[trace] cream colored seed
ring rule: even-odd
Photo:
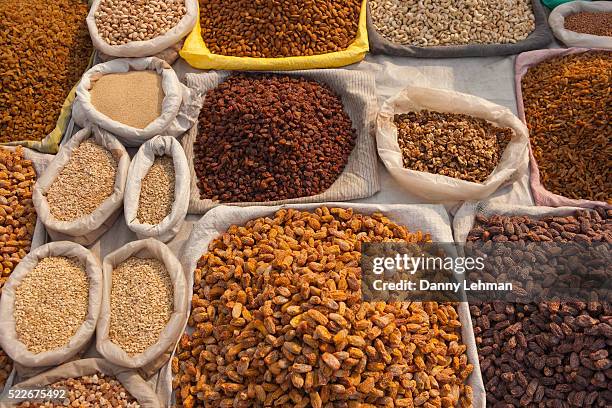
[[[59,257],[48,257],[40,260],[34,269],[26,275],[17,288],[15,295],[14,315],[16,324],[15,328],[19,339],[32,353],[39,353],[59,348],[65,346],[85,320],[88,312],[89,280],[84,266],[77,258]]]
[[[175,178],[174,163],[172,157],[166,156],[156,158],[149,171],[143,179],[141,189],[137,216],[140,223],[155,225],[160,223],[171,212],[175,197]]]
[[[73,151],[71,158],[58,175],[47,192],[47,198],[51,213],[54,218],[63,221],[72,221],[90,214],[97,208],[113,193],[117,169],[117,162],[110,151],[89,139],[85,141]]]
[[[109,338],[131,356],[141,353],[158,341],[160,334],[168,322],[173,312],[173,302],[174,296],[171,278],[164,264],[157,259],[131,257],[117,266],[112,273],[111,306],[111,318],[109,332]]]

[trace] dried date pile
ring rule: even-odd
[[[344,50],[354,41],[358,30],[362,0],[312,0],[308,1],[294,0],[267,0],[255,2],[248,0],[200,0],[200,21],[202,36],[207,47],[213,54],[247,57],[269,58],[317,55]]]
[[[310,212],[283,208],[270,217],[254,219],[241,226],[234,225],[210,244],[208,252],[202,256],[195,271],[189,334],[184,334],[172,363],[178,407],[324,407],[408,407],[412,406],[471,407],[472,389],[464,383],[474,367],[467,360],[466,347],[461,340],[461,325],[455,305],[450,303],[418,302],[406,303],[362,302],[360,290],[361,270],[359,266],[361,243],[386,241],[422,243],[430,241],[430,236],[419,231],[411,232],[380,214],[368,216],[347,209],[322,207]]]
[[[568,55],[547,60],[529,69],[522,80],[522,90],[526,121],[529,130],[532,149],[539,168],[541,181],[545,188],[554,193],[575,199],[585,199],[603,201],[610,201],[612,194],[611,150],[612,130],[609,114],[612,101],[610,86],[612,79],[612,53],[601,51]]]
[[[537,303],[518,303],[497,301],[470,306],[471,311],[488,406],[501,407],[609,407],[612,403],[612,393],[610,389],[612,363],[610,356],[612,349],[612,304],[608,301],[598,301],[597,296],[591,295],[583,300],[569,301],[549,301]],[[538,220],[524,216],[507,217],[495,215],[488,218],[480,217],[468,240],[475,241],[541,243],[596,242],[612,243],[612,211],[599,208],[595,211],[581,210],[570,216],[548,217]],[[562,263],[565,259],[557,258],[555,262]],[[526,248],[524,255],[533,253]],[[521,254],[513,253],[514,259]]]
[[[285,76],[257,76],[235,75],[207,93],[199,118],[198,134],[194,144],[194,166],[202,199],[209,199],[230,202],[273,201],[314,195],[324,192],[333,184],[344,169],[356,142],[356,134],[349,116],[343,109],[342,99],[329,87],[309,79]]]
[[[65,99],[76,84],[87,67],[93,50],[85,20],[88,12],[87,2],[79,0],[11,0],[0,2],[0,47],[2,54],[0,61],[0,143],[4,142],[28,140],[41,140],[54,129]]]
[[[395,115],[394,122],[398,131],[398,141],[402,154],[404,167],[409,169],[442,175],[478,183],[483,183],[496,168],[506,147],[513,135],[512,129],[497,127],[485,120],[467,115],[424,110]]]
[[[30,249],[32,237],[36,222],[36,214],[32,199],[32,190],[36,180],[36,175],[31,161],[24,158],[24,149],[18,146],[14,152],[0,147],[0,271],[0,295],[4,284],[19,262],[26,256]]]

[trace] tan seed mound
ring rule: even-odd
[[[94,82],[90,91],[92,104],[98,111],[113,120],[138,129],[143,129],[161,115],[164,96],[162,85],[162,77],[154,71],[129,71],[131,72],[108,74],[103,76]]]
[[[175,178],[174,163],[172,157],[167,156],[157,157],[150,169],[142,181],[137,217],[140,223],[155,225],[160,223],[164,218],[170,214],[175,198]]]
[[[77,258],[59,257],[42,258],[33,270],[24,278],[16,289],[14,311],[16,330],[19,340],[24,343],[30,352],[39,353],[59,348],[66,345],[86,319],[88,311],[89,287],[89,280],[84,266]]]
[[[152,258],[141,258],[131,257],[117,266],[113,271],[112,276],[111,303],[111,318],[109,332],[110,339],[130,355],[135,355],[143,352],[158,341],[159,336],[171,317],[174,309],[174,295],[172,282],[169,274],[163,262]]]
[[[140,404],[133,398],[121,383],[114,378],[101,374],[97,374],[90,376],[85,376],[77,378],[71,378],[52,383],[49,388],[67,389],[68,398],[59,403],[53,403],[49,402],[41,403],[25,402],[19,405],[18,408],[58,408],[67,406],[85,408],[139,408]]]
[[[75,149],[70,159],[57,176],[47,192],[47,198],[52,216],[61,221],[72,221],[90,214],[102,204],[113,193],[118,164],[110,151],[88,139]]]
[[[54,129],[63,104],[70,91],[77,83],[88,65],[93,49],[85,20],[88,12],[87,2],[80,0],[2,0],[0,4],[0,72],[0,143],[24,140],[41,140]]]
[[[0,296],[4,284],[21,259],[26,256],[30,249],[31,241],[36,222],[36,214],[32,199],[32,190],[36,180],[36,175],[31,161],[24,158],[24,149],[18,146],[14,152],[0,147]]]
[[[435,112],[424,110],[419,112],[410,112],[405,114],[395,115],[394,121],[398,129],[398,141],[402,154],[404,167],[409,169],[442,175],[478,183],[484,182],[498,165],[504,150],[513,135],[512,128],[498,128],[485,120],[467,115]]]

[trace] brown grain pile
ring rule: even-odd
[[[353,42],[357,34],[362,0],[344,0],[340,1],[328,0],[266,0],[253,2],[249,0],[200,0],[200,21],[202,36],[207,47],[212,53],[231,56],[269,58],[317,55],[344,50]]]
[[[106,74],[94,82],[90,91],[92,105],[101,113],[113,120],[138,129],[143,129],[161,115],[164,96],[162,85],[162,76],[154,71],[133,71],[121,73]]]
[[[356,141],[356,132],[339,96],[328,86],[309,79],[286,76],[257,76],[235,75],[207,93],[199,118],[198,135],[194,143],[194,166],[202,199],[210,199],[225,202],[238,202],[271,201],[310,196],[324,192],[333,184],[345,168]]]
[[[12,370],[13,366],[12,360],[8,356],[0,347],[0,389],[3,389],[10,374]]]
[[[27,140],[41,140],[54,129],[64,101],[87,67],[93,50],[85,20],[88,12],[87,2],[78,0],[11,0],[0,2],[0,47],[2,54],[0,61],[0,142]]]
[[[612,36],[612,12],[580,12],[566,17],[564,21],[564,28],[568,30],[580,33],[601,36]]]
[[[18,146],[14,152],[0,147],[0,279],[0,296],[4,284],[18,264],[29,252],[36,222],[36,214],[32,199],[32,190],[36,180],[36,175],[31,161],[24,158],[24,149]]]
[[[539,168],[541,181],[545,188],[553,193],[575,199],[585,199],[603,201],[610,201],[612,196],[612,126],[610,120],[610,106],[612,106],[612,95],[610,88],[612,81],[612,52],[587,52],[549,59],[529,69],[522,80],[522,92],[527,125],[530,131],[530,139],[533,152]]]
[[[499,162],[506,146],[513,136],[513,130],[509,128],[498,128],[486,120],[462,114],[444,113],[424,110],[419,112],[411,112],[404,114],[395,115],[394,122],[398,131],[398,141],[403,157],[403,166],[409,169],[447,176],[473,182],[480,183],[484,182],[495,169]]]
[[[171,213],[173,205],[175,201],[175,174],[173,157],[168,156],[156,157],[151,167],[142,181],[140,195],[138,203],[137,218],[140,223],[146,224],[157,225],[167,216]]]
[[[235,225],[209,245],[209,250],[199,261],[194,274],[194,292],[189,326],[195,331],[183,335],[177,354],[172,363],[178,408],[195,406],[247,408],[254,407],[385,407],[394,406],[471,407],[472,389],[464,383],[474,367],[467,361],[466,347],[461,340],[461,326],[455,304],[361,302],[360,243],[389,241],[402,242],[430,242],[430,236],[419,231],[411,232],[380,214],[369,216],[356,213],[351,209],[321,207],[311,212],[283,208],[270,217],[254,219],[241,226]]]

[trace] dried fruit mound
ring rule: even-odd
[[[529,69],[522,80],[522,89],[526,120],[529,129],[532,148],[540,173],[541,181],[545,188],[554,193],[575,199],[585,199],[612,202],[612,126],[610,122],[610,106],[612,106],[612,95],[610,88],[612,81],[612,52],[587,52],[549,59]]]
[[[431,242],[430,237],[420,231],[412,233],[380,214],[369,216],[355,213],[350,209],[320,207],[312,212],[284,209],[269,217],[251,220],[245,226],[231,226],[227,232],[210,244],[209,251],[200,259],[194,275],[194,292],[189,323],[194,333],[183,335],[177,355],[172,361],[178,407],[307,407],[320,408],[324,406],[375,407],[402,406],[471,407],[472,389],[464,383],[474,367],[467,362],[466,346],[461,342],[461,324],[454,304],[424,303],[364,303],[361,299],[360,245],[364,242]]]
[[[298,56],[311,56],[344,50],[353,42],[357,34],[362,0],[356,0],[266,0],[254,2],[250,0],[200,0],[200,20],[202,36],[207,47],[213,54],[247,57],[272,58]]]
[[[11,372],[13,367],[13,363],[5,352],[0,348],[0,389],[3,389],[9,376]]]
[[[194,166],[202,199],[210,199],[231,202],[271,201],[316,195],[328,189],[343,171],[356,142],[356,134],[348,114],[344,111],[341,98],[326,85],[310,80],[285,76],[252,76],[239,75],[231,77],[207,94],[199,118],[198,135],[194,145]]]
[[[85,20],[88,12],[87,2],[78,0],[11,0],[0,2],[0,47],[2,54],[0,61],[0,142],[29,140],[40,141],[54,129],[64,101],[87,67],[93,50]]]

